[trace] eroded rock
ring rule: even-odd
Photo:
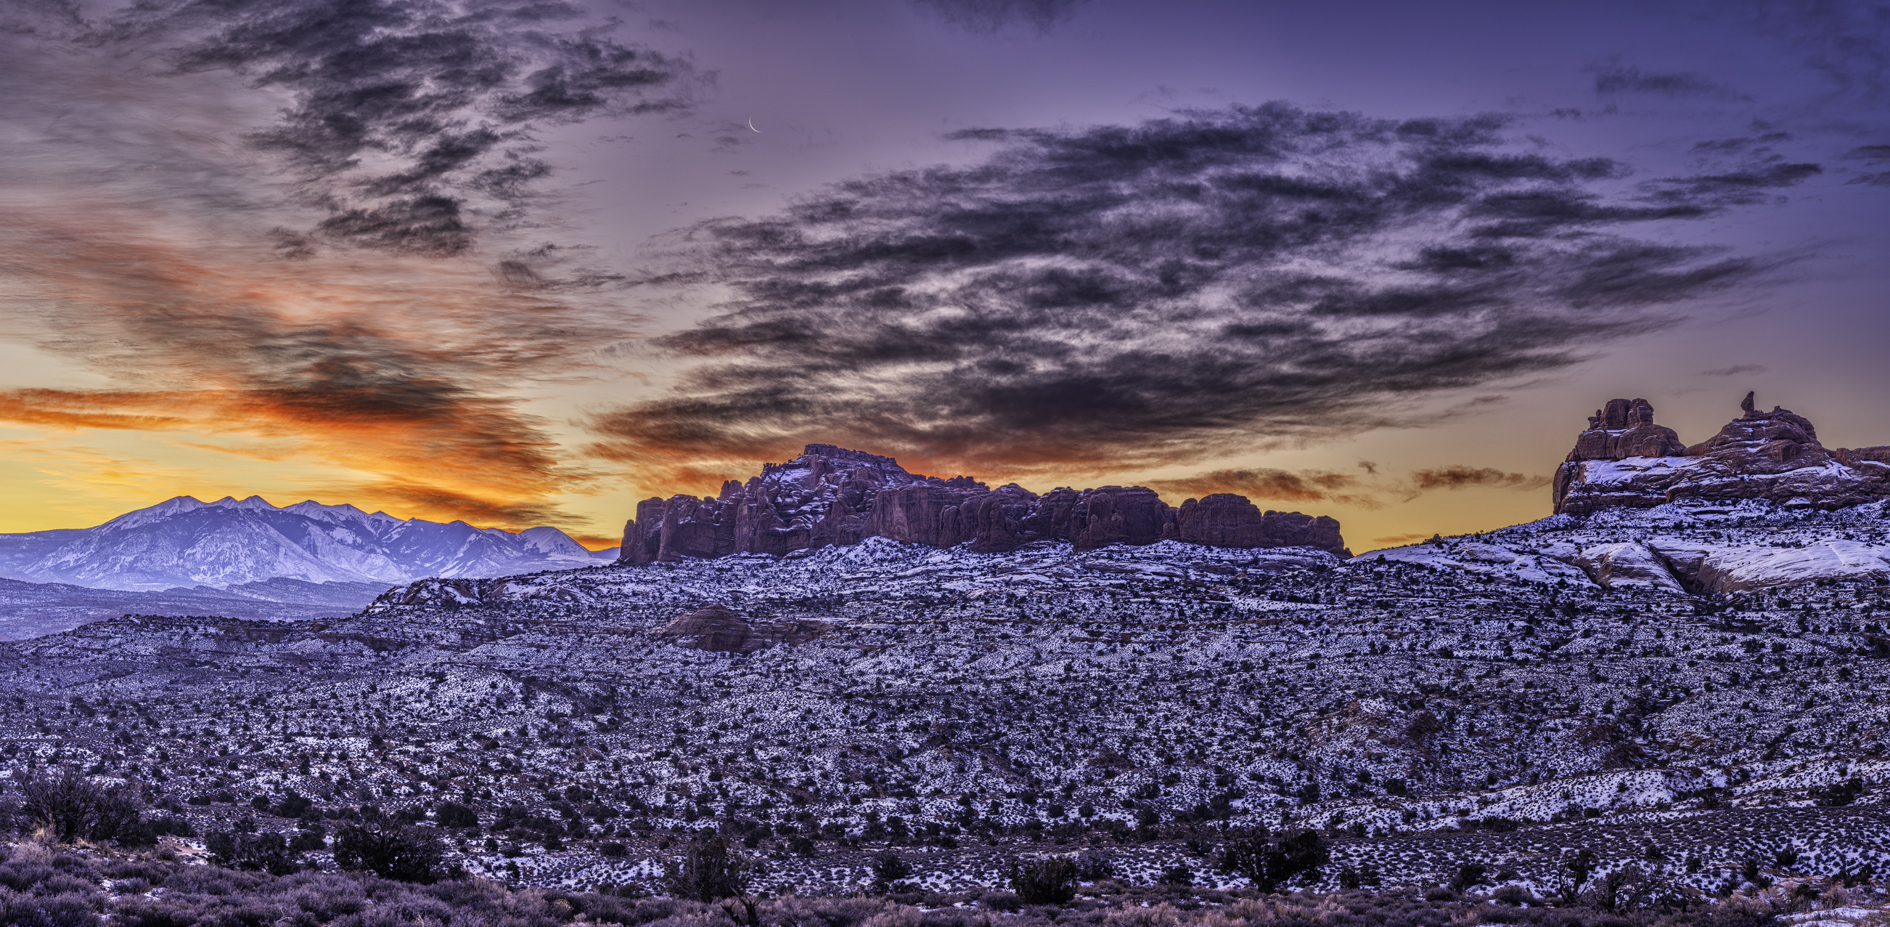
[[[767,464],[760,475],[744,483],[729,481],[716,497],[681,496],[643,501],[625,530],[621,559],[629,564],[719,557],[737,553],[785,554],[829,546],[855,544],[869,536],[946,548],[967,543],[978,552],[1006,552],[1037,541],[1065,540],[1082,550],[1174,540],[1219,547],[1256,548],[1308,546],[1348,556],[1336,519],[1260,510],[1243,497],[1223,494],[1186,502],[1178,512],[1147,487],[1060,488],[1039,496],[1012,483],[994,490],[968,477],[942,479],[908,473],[892,458],[815,443],[789,464]]]
[[[1741,405],[1743,414],[1701,444],[1683,448],[1672,430],[1654,424],[1652,407],[1644,400],[1613,400],[1593,418],[1554,478],[1555,512],[1580,515],[1614,507],[1650,507],[1676,501],[1733,502],[1748,498],[1828,510],[1890,497],[1890,448],[1844,449],[1834,452],[1821,445],[1811,421],[1782,408],[1759,411],[1748,393]]]

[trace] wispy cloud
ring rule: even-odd
[[[1756,364],[1742,364],[1702,371],[1698,375],[1713,377],[1727,377],[1743,375],[1764,373],[1767,369],[1765,366]]]
[[[864,176],[809,195],[781,215],[705,223],[686,236],[692,260],[672,277],[734,294],[717,315],[657,342],[693,365],[670,394],[598,418],[598,454],[660,470],[679,461],[772,459],[809,440],[849,442],[954,470],[1008,476],[1065,471],[1073,465],[1150,466],[1291,442],[1323,439],[1407,420],[1415,403],[1437,392],[1570,365],[1610,341],[1668,325],[1684,301],[1754,278],[1765,262],[1676,243],[1657,227],[1732,209],[1753,189],[1777,190],[1802,180],[1805,171],[1759,173],[1735,183],[1707,176],[1628,181],[1624,165],[1604,159],[1559,158],[1517,146],[1500,117],[1397,122],[1275,105],[1180,114],[1130,127],[966,131],[954,137],[996,147],[979,163]]]
[[[1645,71],[1638,68],[1614,65],[1596,69],[1595,91],[1602,96],[1613,96],[1623,94],[1652,94],[1673,97],[1703,97],[1730,100],[1750,100],[1747,96],[1738,93],[1704,75],[1694,72],[1673,72]]]
[[[1089,0],[912,0],[915,6],[934,15],[944,22],[971,32],[983,34],[996,34],[1017,26],[1029,27],[1040,33],[1048,32],[1071,18],[1075,11]]]
[[[1150,481],[1150,486],[1165,495],[1200,497],[1217,493],[1233,493],[1261,501],[1274,500],[1296,502],[1324,501],[1330,499],[1345,500],[1353,497],[1345,491],[1356,487],[1360,479],[1354,475],[1319,471],[1298,472],[1269,468],[1215,470],[1182,478]]]
[[[1533,490],[1547,487],[1550,481],[1548,476],[1506,472],[1492,468],[1482,468],[1458,465],[1414,470],[1410,479],[1415,491],[1419,493],[1435,490],[1457,490],[1475,487],[1522,490]]]

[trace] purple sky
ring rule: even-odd
[[[604,544],[642,496],[709,489],[816,440],[893,454],[919,471],[1046,487],[1141,481],[1175,498],[1232,489],[1263,505],[1339,516],[1354,550],[1536,518],[1548,511],[1547,478],[1590,412],[1611,397],[1646,397],[1691,442],[1732,417],[1746,389],[1813,418],[1831,446],[1890,443],[1884,402],[1890,196],[1890,3],[1313,4],[903,0],[600,3],[240,0],[65,4],[33,0],[0,17],[0,531],[81,525],[179,493],[318,500],[515,527],[547,521]]]

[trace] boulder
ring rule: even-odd
[[[678,617],[658,633],[678,646],[717,653],[747,653],[760,648],[761,642],[757,640],[749,623],[722,605],[712,605]]]

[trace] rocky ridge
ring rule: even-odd
[[[1336,519],[1260,509],[1242,495],[1214,494],[1171,507],[1146,487],[1059,488],[1040,496],[1012,483],[993,489],[968,477],[940,478],[910,474],[892,458],[821,444],[810,444],[796,461],[765,465],[762,473],[744,483],[728,480],[716,497],[677,496],[644,500],[626,526],[620,560],[634,564],[757,553],[783,556],[824,547],[854,545],[871,536],[943,548],[966,544],[979,553],[1007,552],[1039,541],[1069,541],[1080,551],[1122,544],[1141,546],[1165,540],[1227,548],[1310,547],[1348,556]]]
[[[1745,500],[1761,500],[1784,506],[1836,509],[1890,497],[1890,446],[1829,450],[1820,443],[1812,422],[1783,408],[1758,411],[1749,392],[1742,403],[1742,415],[1705,442],[1686,447],[1673,429],[1655,424],[1652,405],[1643,399],[1613,399],[1593,417],[1555,476],[1553,487],[1556,514],[1584,515],[1611,508],[1646,508],[1677,502],[1735,503]]]

